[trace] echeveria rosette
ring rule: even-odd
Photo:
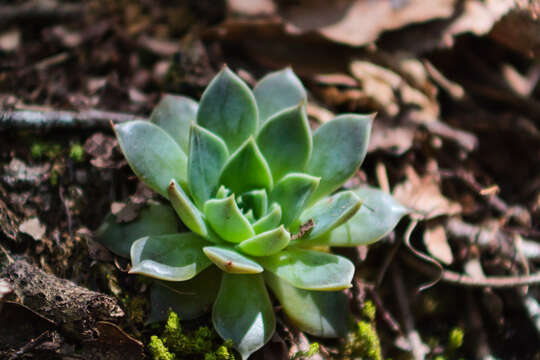
[[[175,212],[190,232],[170,233],[176,226],[170,218],[153,214],[158,210],[165,215],[173,210],[164,207],[144,210],[137,223],[111,224],[101,230],[102,242],[122,256],[129,244],[132,264],[131,272],[157,278],[152,293],[153,310],[151,320],[162,319],[167,308],[173,308],[184,320],[201,315],[213,303],[212,321],[220,337],[231,340],[244,359],[268,342],[275,329],[274,311],[265,284],[273,291],[289,318],[301,329],[315,336],[332,337],[345,335],[348,324],[346,298],[341,290],[350,288],[355,266],[345,257],[310,249],[315,246],[356,246],[376,241],[393,229],[405,211],[391,196],[375,189],[365,188],[335,192],[357,171],[366,153],[372,119],[371,115],[343,114],[322,125],[312,134],[306,114],[306,91],[290,68],[267,75],[252,90],[237,76],[225,67],[210,83],[198,104],[184,97],[166,96],[153,113],[151,122],[134,121],[114,126],[121,148],[128,162],[141,181],[169,200]],[[145,235],[140,224],[158,217],[164,230],[151,226]],[[312,221],[313,225],[307,232],[302,225]]]

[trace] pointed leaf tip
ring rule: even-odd
[[[307,93],[299,78],[294,73],[291,67],[286,68],[269,74],[262,78],[256,85],[254,89],[254,93],[259,109],[260,122],[263,123],[272,116],[285,109],[296,105],[303,101],[307,101]]]
[[[318,128],[313,137],[313,149],[311,158],[307,166],[307,172],[312,175],[321,177],[321,183],[309,202],[313,203],[317,200],[331,193],[342,185],[354,174],[361,164],[367,152],[367,148],[371,129],[372,119],[371,115],[349,114],[345,114],[337,117]]]
[[[269,118],[264,124],[257,137],[257,143],[272,172],[274,182],[276,182],[289,172],[303,172],[310,157],[312,148],[312,138],[310,128],[303,105],[304,99],[300,104],[283,110]]]
[[[142,182],[165,197],[167,197],[167,189],[172,178],[185,185],[187,181],[187,157],[178,144],[161,128],[147,121],[136,120],[121,124],[115,125],[114,129],[121,149],[129,165]]]
[[[235,151],[248,137],[256,132],[258,124],[258,112],[255,97],[247,85],[225,65],[223,68],[210,83],[204,92],[201,99],[197,116],[197,123],[223,139],[231,152]]]

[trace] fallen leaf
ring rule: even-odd
[[[4,279],[0,279],[0,301],[7,295],[11,293],[13,290],[11,286],[8,281]]]
[[[453,261],[453,257],[452,250],[449,245],[447,239],[445,230],[443,226],[439,224],[432,226],[428,226],[424,232],[423,237],[424,243],[429,253],[437,259],[447,265],[451,264]]]
[[[125,203],[119,202],[113,202],[111,205],[111,212],[115,217],[117,223],[129,222],[135,219],[138,215],[141,208],[144,204],[129,202]]]
[[[28,235],[32,237],[36,241],[41,239],[45,234],[46,230],[46,226],[41,223],[37,217],[35,217],[30,219],[23,221],[19,227],[19,231]]]
[[[37,186],[49,178],[50,163],[32,166],[26,164],[17,158],[13,158],[10,163],[4,166],[4,170],[3,181],[8,185],[12,187],[19,186]]]
[[[406,172],[407,180],[402,183],[397,185],[394,189],[393,194],[397,201],[412,210],[411,216],[423,220],[429,219],[444,215],[453,215],[461,212],[461,207],[459,203],[449,200],[441,193],[440,188],[439,181],[432,172],[420,178],[411,166],[406,166]]]
[[[308,32],[316,32],[330,40],[352,46],[360,46],[376,40],[382,32],[397,29],[407,25],[450,17],[454,12],[457,0],[409,0],[397,5],[392,1],[352,0],[327,1],[323,0],[300,0],[293,2],[280,1],[279,12],[286,24],[286,30],[294,34],[302,34]]]
[[[21,32],[17,29],[13,29],[0,34],[0,51],[7,52],[11,52],[15,51],[19,48],[21,41]]]
[[[93,158],[89,161],[92,165],[98,168],[112,168],[116,167],[116,163],[113,159],[113,150],[117,143],[116,139],[114,137],[106,135],[102,133],[96,133],[87,139],[83,147],[85,152]]]
[[[416,125],[408,124],[403,125],[395,124],[388,118],[378,118],[373,123],[373,127],[368,147],[368,152],[379,150],[385,151],[396,155],[400,155],[407,151],[412,147],[415,133],[417,127]]]

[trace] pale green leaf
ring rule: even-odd
[[[336,255],[316,251],[293,248],[289,248],[271,256],[259,258],[258,261],[266,270],[275,274],[292,285],[299,288],[309,290],[329,291],[342,290],[351,286],[351,282],[354,272],[354,265],[346,258]]]
[[[154,109],[150,118],[151,121],[166,131],[179,145],[186,155],[189,151],[190,124],[196,121],[196,117],[198,105],[195,101],[187,97],[167,94],[163,97],[159,103]]]
[[[237,275],[225,273],[222,279],[220,289],[213,309],[212,320],[217,333],[225,340],[231,339],[234,347],[239,351],[243,360],[247,360],[250,355],[269,341],[275,330],[275,317],[273,307],[261,275]]]
[[[219,182],[235,193],[240,194],[251,190],[262,189],[270,189],[272,186],[272,176],[269,168],[263,156],[260,152],[253,138],[251,136],[248,141],[239,149],[233,154],[225,165],[220,176]]]
[[[167,197],[167,189],[172,178],[184,186],[187,182],[187,157],[178,144],[161,128],[149,122],[137,120],[115,125],[114,128],[120,147],[130,166],[139,179],[151,188],[165,197]]]
[[[215,194],[219,184],[219,177],[222,169],[228,157],[228,153],[226,145],[220,138],[203,128],[194,124],[191,128],[190,149],[188,162],[188,182],[190,191],[195,202],[201,209],[203,204]]]
[[[191,201],[187,195],[174,179],[172,180],[168,189],[168,193],[171,204],[182,221],[190,230],[199,235],[206,238],[209,238],[208,230],[202,214],[196,206]]]
[[[306,237],[298,241],[301,243],[311,239],[315,239],[327,233],[345,222],[355,215],[362,205],[362,201],[351,191],[343,191],[321,200],[312,207],[303,212],[300,218],[302,224],[309,220],[313,220],[314,225],[310,232]]]
[[[310,175],[321,177],[321,182],[309,202],[312,203],[329,194],[344,184],[357,170],[361,164],[366,154],[371,129],[372,119],[372,115],[347,114],[343,114],[324,124],[315,131],[313,138],[313,148],[311,158],[307,166],[307,171]]]
[[[133,244],[130,251],[132,264],[132,267],[129,272],[144,275],[163,280],[176,281],[182,281],[190,279],[212,264],[201,249],[208,244],[204,239],[193,233],[179,233],[177,234],[151,236],[147,236],[137,240]]]
[[[204,213],[208,222],[214,231],[223,239],[230,242],[238,243],[255,235],[254,231],[248,219],[241,212],[236,203],[233,194],[227,198],[223,199],[212,199],[206,202],[204,206]]]
[[[332,292],[303,290],[295,287],[269,272],[264,272],[264,277],[267,283],[281,304],[284,311],[291,322],[301,330],[314,336],[326,338],[344,337],[348,331],[349,318],[348,301],[347,297],[343,291]]]
[[[258,112],[256,102],[252,92],[244,82],[228,68],[224,67],[220,72],[210,83],[204,92],[201,99],[197,115],[197,123],[223,139],[227,145],[230,152],[234,151],[251,135],[255,134],[258,126]]]
[[[202,249],[206,255],[214,264],[227,273],[242,274],[251,274],[263,272],[263,268],[258,263],[246,256],[240,253],[231,247],[221,245],[219,246],[207,246]]]
[[[369,187],[362,187],[354,191],[357,196],[362,200],[363,205],[360,209],[349,221],[335,229],[326,235],[308,242],[310,246],[315,245],[338,246],[353,246],[366,245],[375,242],[388,234],[396,226],[399,221],[408,211],[390,195],[378,189]]]
[[[273,203],[270,208],[267,214],[263,217],[258,220],[252,225],[255,232],[257,234],[263,233],[276,227],[281,223],[282,212],[281,208],[277,203]]]
[[[156,280],[152,283],[151,292],[151,312],[146,323],[151,323],[159,321],[163,321],[167,319],[169,311],[173,311],[178,314],[181,320],[192,320],[210,311],[216,298],[219,287],[222,272],[216,266],[211,266],[201,272],[195,277],[189,280],[183,281],[168,281]]]
[[[301,82],[290,67],[285,69],[271,73],[262,78],[256,85],[254,89],[254,94],[258,104],[260,122],[263,123],[273,115],[285,109],[307,101],[307,94]]]
[[[114,215],[112,214],[107,215],[104,222],[96,232],[97,240],[115,254],[126,258],[130,256],[130,249],[133,242],[141,237],[148,236],[169,234],[173,234],[179,232],[177,216],[174,211],[170,206],[157,203],[149,203],[149,206],[141,209],[139,215],[134,221],[127,223],[118,223]]]
[[[312,139],[309,124],[303,107],[303,103],[296,106],[284,110],[276,114],[266,121],[257,136],[257,144],[260,150],[267,162],[271,170],[274,182],[276,182],[289,172],[303,172],[310,156],[312,145]]]
[[[316,190],[316,189],[319,184],[320,178],[314,177],[306,174],[298,173],[292,173],[287,175],[276,184],[270,196],[271,202],[276,202],[281,206],[282,212],[282,217],[281,221],[285,226],[289,226],[301,213],[307,204],[310,197]]]
[[[238,244],[238,248],[243,252],[249,255],[256,256],[265,256],[272,255],[280,251],[286,247],[290,240],[290,234],[282,225],[279,227],[268,231],[255,236]]]

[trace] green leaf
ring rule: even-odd
[[[353,246],[366,245],[375,242],[388,234],[396,226],[399,221],[408,211],[390,195],[378,189],[369,187],[363,187],[353,191],[363,201],[363,205],[360,209],[349,221],[335,229],[323,237],[309,241],[309,245],[346,246]]]
[[[258,220],[252,225],[254,230],[256,234],[260,234],[276,227],[281,223],[282,212],[281,208],[277,203],[273,203],[266,215]]]
[[[249,209],[253,210],[254,215],[257,219],[261,217],[266,213],[268,202],[267,194],[265,190],[259,189],[261,190],[253,190],[245,193],[241,196],[244,209]]]
[[[149,205],[141,210],[137,219],[128,223],[118,223],[113,214],[107,215],[104,222],[96,232],[97,240],[115,254],[126,258],[130,256],[130,249],[133,242],[138,239],[144,236],[171,234],[178,232],[178,222],[177,217],[174,211],[170,206],[152,202]]]
[[[152,285],[151,290],[151,313],[146,323],[151,323],[166,320],[171,310],[177,313],[182,320],[192,320],[210,311],[215,300],[219,289],[220,281],[222,272],[216,266],[211,266],[201,272],[195,277],[189,280],[183,281],[167,281],[155,280]]]
[[[252,92],[244,82],[228,68],[224,67],[217,76],[213,79],[204,92],[201,99],[197,116],[197,123],[222,138],[228,146],[229,151],[233,152],[251,135],[255,134],[258,126],[258,112],[256,102]]]
[[[226,145],[221,139],[202,127],[193,124],[191,128],[190,147],[188,169],[188,178],[189,188],[196,204],[200,207],[215,194],[219,184],[219,178],[222,168],[227,160],[228,156],[228,151]]]
[[[373,116],[369,115],[349,114],[345,114],[337,117],[318,128],[313,137],[313,149],[310,161],[307,166],[307,172],[312,175],[322,177],[321,181],[315,193],[310,200],[311,204],[342,186],[357,170],[361,164],[366,154]]]
[[[253,138],[251,136],[248,141],[230,157],[229,161],[225,165],[220,176],[220,184],[224,185],[233,192],[239,194],[252,190],[259,189],[265,189],[269,190],[272,186],[272,176],[269,168],[263,156],[260,152]]]
[[[216,199],[224,199],[232,194],[231,193],[225,186],[221,185],[218,190],[215,196]]]
[[[190,124],[196,121],[196,117],[198,105],[195,101],[187,97],[166,94],[152,112],[150,120],[168,133],[178,144],[186,155],[189,151]]]
[[[343,257],[331,254],[316,251],[293,248],[289,248],[271,256],[260,258],[257,261],[263,266],[265,270],[272,272],[292,285],[299,288],[309,290],[329,291],[340,290],[350,287],[352,278],[354,273],[354,265],[347,259]]]
[[[332,196],[321,200],[312,207],[306,210],[300,217],[301,223],[304,223],[311,219],[315,223],[308,236],[298,241],[301,243],[311,239],[315,239],[327,233],[338,226],[344,223],[356,214],[363,202],[351,191],[343,191]]]
[[[187,180],[187,157],[178,144],[161,128],[149,122],[137,120],[115,125],[114,129],[119,142],[120,147],[130,166],[139,179],[151,188],[165,197],[167,197],[167,189],[171,180],[174,179],[184,186]]]
[[[321,178],[314,177],[306,174],[298,173],[292,173],[287,175],[276,184],[270,196],[271,202],[276,202],[281,206],[282,212],[282,217],[281,221],[285,226],[289,226],[301,213],[308,201],[311,195],[315,192]]]
[[[264,278],[277,298],[290,321],[301,330],[312,335],[325,338],[343,337],[348,333],[349,313],[348,298],[343,291],[333,292],[328,292],[303,290],[292,286],[287,282],[269,272],[264,272]]]
[[[171,180],[168,190],[168,193],[170,201],[177,214],[186,226],[195,233],[206,238],[210,238],[206,224],[203,219],[203,215],[199,210],[192,202],[175,180]]]
[[[207,246],[203,248],[203,250],[207,257],[222,270],[228,273],[239,274],[251,274],[263,272],[263,268],[256,262],[235,250],[231,247],[225,246]]]
[[[241,251],[249,255],[256,256],[265,256],[272,255],[280,251],[286,247],[290,240],[290,234],[282,225],[279,227],[274,229],[257,235],[240,243],[238,247]]]
[[[257,136],[257,143],[272,172],[273,180],[276,182],[288,173],[295,172],[303,172],[310,156],[312,147],[312,139],[310,129],[304,107],[303,102],[291,108],[286,109],[276,114],[266,121]]]
[[[151,236],[147,236],[137,240],[133,244],[130,251],[131,255],[132,267],[130,273],[141,274],[162,280],[177,281],[184,281],[192,278],[211,264],[211,263],[202,251],[203,247],[209,244],[204,239],[193,233],[179,233],[177,234]]]
[[[273,307],[261,275],[237,275],[224,273],[219,292],[213,308],[212,320],[217,333],[225,340],[231,339],[234,346],[239,352],[243,360],[247,360],[250,355],[269,341],[275,330],[275,319]]]
[[[262,78],[257,84],[254,89],[254,94],[258,104],[260,122],[263,123],[273,115],[285,109],[307,101],[307,94],[301,82],[290,67],[285,69],[271,73]]]
[[[238,207],[234,199],[234,195],[232,195],[224,199],[212,199],[206,202],[204,206],[204,213],[208,222],[212,228],[220,237],[229,242],[238,243],[255,235],[254,231],[249,221],[242,213]]]

